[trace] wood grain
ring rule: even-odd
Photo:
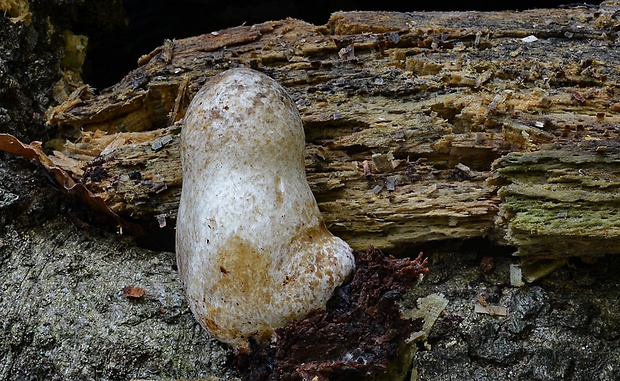
[[[238,27],[167,43],[139,60],[140,66],[115,86],[98,92],[85,86],[47,114],[50,124],[58,127],[60,143],[68,142],[51,158],[70,171],[94,193],[100,195],[115,213],[144,225],[156,235],[172,237],[181,187],[178,132],[188,101],[212,75],[239,64],[260,70],[281,82],[295,99],[303,118],[307,143],[306,166],[308,178],[330,229],[359,249],[370,244],[385,249],[438,240],[486,237],[499,244],[515,246],[521,255],[554,256],[619,253],[618,237],[620,104],[618,39],[620,2],[608,1],[597,7],[533,10],[521,12],[350,12],[333,14],[327,25],[318,26],[291,19]]]

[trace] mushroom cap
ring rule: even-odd
[[[190,307],[196,318],[215,338],[244,350],[250,337],[266,342],[275,329],[325,307],[335,288],[346,280],[355,266],[351,247],[328,231],[306,179],[304,162],[305,140],[301,118],[291,98],[276,81],[254,70],[240,68],[229,70],[213,78],[196,94],[187,111],[181,135],[182,146],[183,186],[177,222],[176,250],[179,273],[185,289]]]

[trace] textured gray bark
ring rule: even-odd
[[[208,337],[195,322],[185,302],[175,268],[175,253],[150,251],[136,247],[131,240],[99,231],[94,227],[84,229],[75,224],[65,214],[58,215],[59,200],[54,189],[45,183],[32,165],[3,158],[0,162],[0,212],[4,218],[0,229],[0,380],[54,380],[156,378],[206,378],[217,375],[219,379],[231,379],[231,372],[223,368],[228,351],[220,344]],[[129,286],[143,288],[146,294],[140,298],[125,297],[122,289]]]

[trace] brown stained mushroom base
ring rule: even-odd
[[[421,330],[423,319],[411,320],[402,318],[398,303],[405,292],[417,282],[421,275],[427,272],[426,263],[421,257],[398,259],[384,254],[370,246],[367,251],[355,251],[356,269],[350,282],[338,288],[328,302],[326,310],[299,321],[295,321],[276,331],[277,342],[269,347],[262,347],[252,342],[249,354],[238,355],[237,364],[245,374],[243,378],[247,380],[277,380],[286,381],[311,379],[328,380],[374,379],[387,371],[388,365],[398,357],[399,350],[412,333]]]

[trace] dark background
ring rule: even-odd
[[[113,85],[131,70],[135,68],[138,57],[151,51],[166,39],[189,37],[245,23],[249,25],[265,21],[283,19],[287,17],[298,18],[319,25],[326,23],[331,13],[340,10],[373,10],[412,11],[521,10],[535,8],[551,8],[561,6],[577,6],[584,3],[569,3],[565,1],[519,0],[492,1],[470,0],[454,0],[440,1],[436,0],[410,1],[383,0],[377,1],[334,0],[272,1],[172,0],[123,0],[127,25],[101,34],[90,29],[83,32],[90,36],[88,61],[84,73],[86,82],[99,89]]]

